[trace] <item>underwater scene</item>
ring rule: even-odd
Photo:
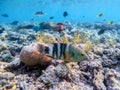
[[[0,90],[120,90],[120,12],[119,14],[120,6],[120,0],[0,0]]]

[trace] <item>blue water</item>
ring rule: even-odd
[[[116,22],[119,22],[120,20],[120,11],[119,13],[120,7],[120,0],[0,0],[0,19],[0,23],[9,23],[15,20],[18,20],[19,22],[30,21],[39,21],[37,22],[45,21],[60,22],[64,22],[62,21],[68,20],[72,22],[103,22],[103,19],[107,19],[108,21],[113,20]],[[36,13],[38,11],[42,11],[46,14],[44,16],[40,16],[40,17],[34,15],[35,11]],[[67,11],[69,15],[70,16],[64,17],[63,16],[63,12],[66,11]],[[103,16],[100,18],[96,17],[99,13],[103,13]],[[5,17],[1,16],[3,14],[8,14],[9,16],[10,17]],[[54,16],[55,18],[51,20],[49,18],[50,16]]]

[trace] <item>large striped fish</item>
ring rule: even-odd
[[[88,57],[86,53],[85,54],[84,50],[76,46],[71,44],[59,43],[53,43],[49,45],[46,45],[42,43],[36,43],[32,44],[28,46],[24,46],[21,51],[20,55],[20,59],[13,60],[10,64],[10,66],[16,67],[20,65],[21,61],[22,62],[27,65],[29,66],[33,66],[37,64],[43,65],[48,64],[51,60],[52,58],[57,59],[61,59],[65,61],[66,62],[79,62],[85,59],[88,59]]]
[[[49,54],[47,55],[55,59],[62,59],[67,62],[80,62],[80,61],[88,58],[87,54],[84,52],[84,50],[76,46],[71,44],[59,43],[55,43],[51,44],[47,47],[44,49],[44,52],[47,54]]]

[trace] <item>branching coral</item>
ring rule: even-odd
[[[85,34],[80,34],[81,36],[80,37],[81,39],[81,43],[85,43],[88,42],[89,38],[88,40],[88,33],[83,33]]]
[[[86,34],[82,34],[81,32],[81,34],[77,32],[75,32],[73,36],[69,37],[66,35],[64,35],[60,37],[58,35],[57,39],[57,41],[55,37],[49,34],[46,34],[42,32],[40,32],[36,37],[36,41],[38,42],[42,42],[48,44],[57,42],[62,43],[70,43],[68,44],[72,43],[75,44],[84,43],[88,42],[88,35]]]
[[[58,42],[63,43],[70,43],[67,36],[65,35],[61,37],[60,36],[60,41]]]
[[[75,44],[81,43],[80,42],[80,34],[76,33],[75,33],[72,38],[72,42]]]
[[[86,34],[82,34],[81,32],[81,34],[77,32],[73,35],[72,40],[72,41],[74,44],[85,43],[88,41],[88,35]]]
[[[85,44],[84,49],[87,54],[94,46],[94,45],[88,42],[86,43]]]
[[[54,43],[56,42],[55,37],[49,34],[46,34],[42,32],[40,33],[36,36],[36,41],[38,42],[42,42],[47,44]]]

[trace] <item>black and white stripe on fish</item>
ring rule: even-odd
[[[55,58],[59,58],[59,60],[62,56],[64,59],[66,55],[65,54],[66,50],[67,52],[68,50],[67,51],[69,44],[59,43],[54,43],[49,46],[48,47],[49,52],[48,53],[51,57]]]
[[[84,52],[85,51],[71,44],[59,43],[54,43],[52,44],[51,44],[47,47],[46,47],[44,52],[50,56],[51,57],[55,59],[63,59],[68,61],[72,61],[70,60],[74,61],[80,61],[81,58],[81,60],[85,57],[87,57],[86,53]],[[69,60],[67,60],[68,58]]]

